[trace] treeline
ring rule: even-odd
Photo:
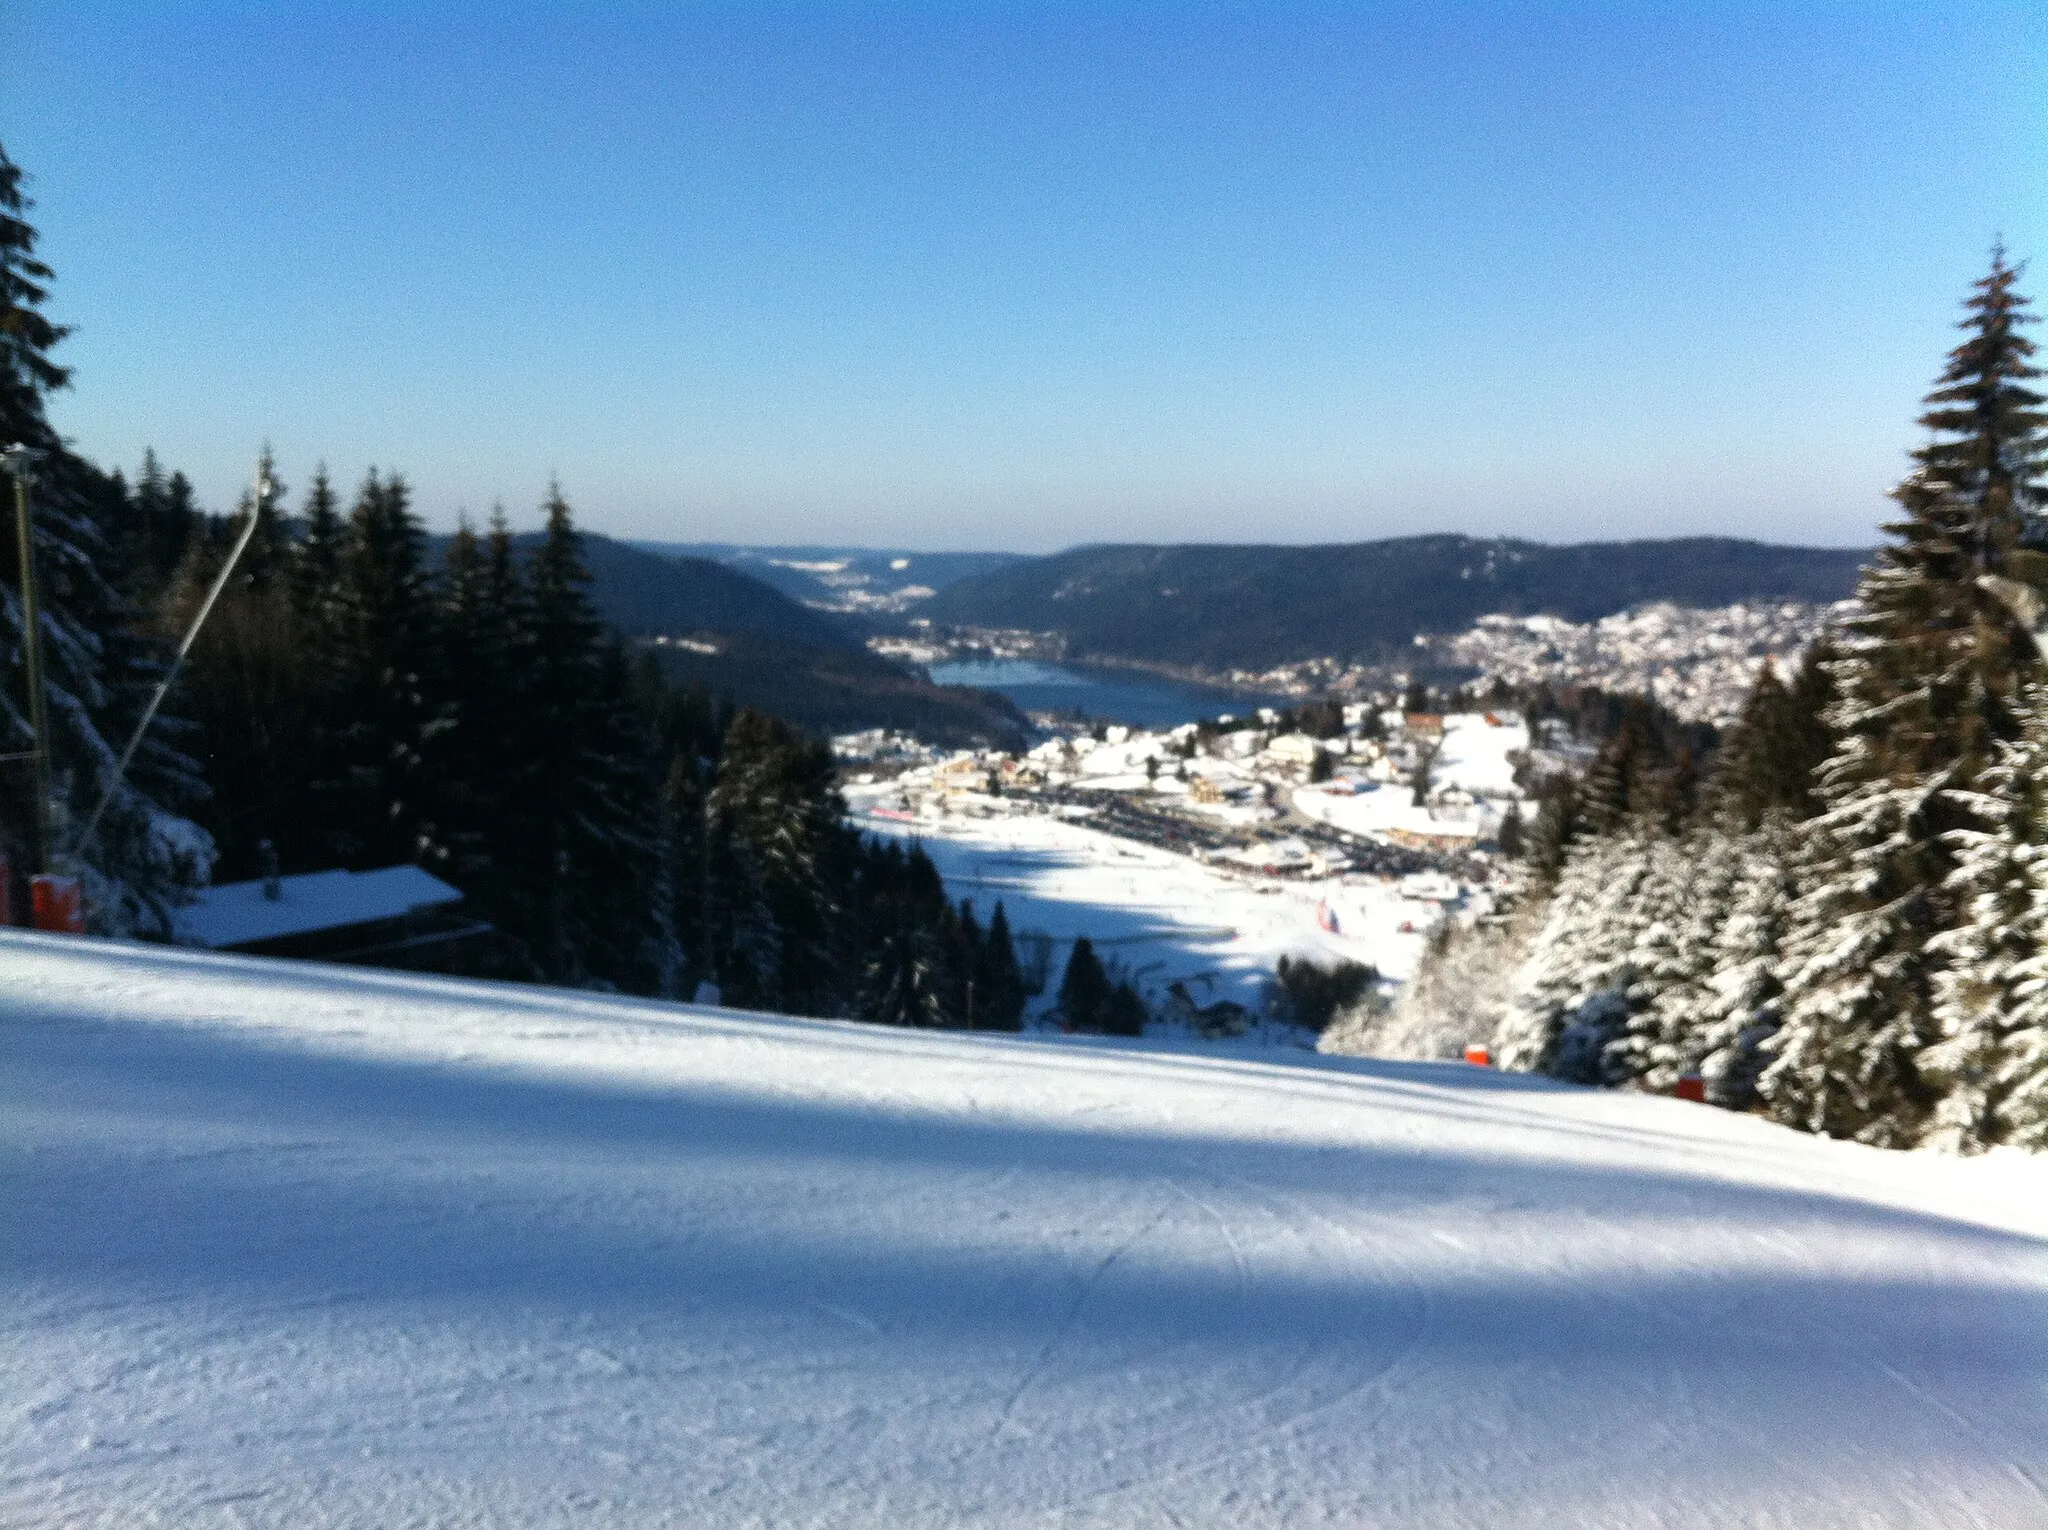
[[[1716,538],[1562,546],[1451,535],[1429,535],[1366,543],[1310,546],[1184,544],[1176,546],[1091,545],[1011,564],[949,584],[919,610],[936,622],[962,627],[1058,631],[1070,659],[1134,660],[1208,672],[1263,671],[1313,653],[1374,663],[1405,663],[1417,632],[1459,632],[1487,612],[1551,613],[1579,623],[1655,599],[1708,608],[1763,595],[1831,603],[1847,594],[1863,555],[1849,549],[1789,548]]]
[[[453,882],[499,933],[489,965],[496,975],[682,997],[711,982],[729,1004],[911,1024],[1016,1028],[1025,996],[1002,910],[983,929],[970,906],[954,907],[924,851],[872,843],[844,824],[830,748],[778,720],[666,682],[650,653],[634,658],[594,614],[574,516],[558,488],[548,493],[541,536],[522,555],[501,512],[482,533],[464,522],[436,567],[402,477],[369,473],[344,511],[324,470],[314,476],[298,516],[281,515],[270,496],[230,518],[197,521],[157,603],[164,633],[181,630],[252,514],[258,519],[248,547],[175,692],[214,791],[195,813],[217,844],[219,877],[414,862]],[[139,538],[154,520],[161,471],[147,462],[126,520]]]
[[[1788,680],[1766,671],[1701,783],[1655,731],[1624,725],[1610,737],[1593,768],[1538,819],[1529,894],[1507,922],[1443,940],[1414,990],[1493,999],[1498,1061],[1587,1083],[1667,1089],[1696,1076],[1708,1100],[1816,1132],[1887,1146],[2048,1147],[2048,678],[2039,636],[2048,560],[2035,546],[2047,426],[2014,269],[1999,255],[1968,301],[1964,332],[1921,417],[1932,436],[1895,496],[1903,512],[1860,587],[1861,614]]]
[[[843,823],[829,748],[782,722],[667,683],[649,661],[635,662],[594,613],[580,536],[560,491],[547,495],[544,533],[522,554],[501,513],[483,533],[465,524],[435,560],[402,477],[371,471],[346,503],[322,470],[291,515],[268,460],[235,516],[205,515],[184,478],[147,456],[133,486],[72,453],[49,425],[44,400],[70,378],[50,357],[66,332],[42,314],[51,272],[38,261],[19,169],[0,152],[0,441],[30,447],[51,727],[47,837],[41,831],[29,748],[20,581],[12,537],[0,541],[0,843],[17,875],[44,857],[84,879],[93,929],[163,937],[178,904],[204,880],[415,862],[451,882],[498,932],[480,961],[494,975],[686,997],[708,981],[731,1003],[907,1024],[1016,1028],[1027,998],[1004,913],[953,905],[924,851],[869,842]],[[250,542],[128,776],[117,778],[117,755],[165,671],[165,661],[245,529]]]

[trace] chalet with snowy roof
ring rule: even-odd
[[[1264,750],[1269,759],[1281,765],[1304,768],[1311,767],[1321,750],[1317,740],[1305,734],[1293,733],[1275,737]]]
[[[937,766],[933,773],[933,784],[940,790],[978,792],[986,790],[992,771],[987,763],[972,755],[960,755]]]
[[[428,971],[469,972],[488,971],[499,940],[492,926],[465,915],[461,891],[415,865],[400,865],[362,872],[332,870],[289,876],[271,876],[201,888],[193,902],[173,915],[173,936],[178,943],[226,951]]]

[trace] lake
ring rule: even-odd
[[[1026,712],[1082,713],[1088,717],[1152,728],[1170,727],[1231,712],[1244,717],[1261,705],[1286,706],[1286,698],[1250,696],[1160,679],[1132,679],[1117,671],[1115,679],[1102,672],[1025,660],[936,663],[928,668],[934,683],[999,691]]]

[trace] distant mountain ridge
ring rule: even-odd
[[[1760,599],[1839,600],[1853,593],[1867,550],[1777,546],[1723,537],[1565,545],[1443,534],[1324,546],[1230,545],[1110,545],[1081,547],[962,578],[919,606],[917,614],[954,625],[1059,632],[1074,659],[1117,659],[1211,670],[1258,669],[1318,656],[1371,661],[1408,649],[1418,633],[1456,633],[1486,613],[1552,614],[1583,623],[1653,600],[1707,608]]]
[[[931,593],[962,579],[1018,562],[1025,555],[997,552],[930,552],[893,548],[866,548],[843,545],[766,545],[637,541],[633,547],[668,558],[716,561],[770,585],[791,598],[820,609],[885,616],[919,607]]]
[[[938,743],[1020,743],[1028,724],[1001,696],[934,683],[871,652],[851,619],[817,610],[720,561],[646,549],[586,531],[580,535],[584,562],[592,577],[589,595],[598,615],[624,639],[688,638],[694,646],[657,645],[654,649],[668,675],[820,733],[884,727],[913,731]],[[530,554],[542,534],[526,533],[513,538],[520,556]],[[436,539],[437,553],[445,551],[446,537]]]
[[[672,635],[704,630],[756,633],[817,648],[842,651],[863,649],[862,636],[844,622],[809,607],[760,580],[714,559],[654,552],[587,531],[582,536],[584,560],[592,576],[592,599],[603,619],[625,637]],[[514,538],[522,553],[540,540],[537,533]]]

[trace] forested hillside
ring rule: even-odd
[[[1551,796],[1538,820],[1522,903],[1506,916],[1445,935],[1388,1027],[1406,1037],[1491,1040],[1500,1063],[1581,1082],[1669,1090],[1689,1081],[1705,1099],[1811,1131],[1895,1148],[1931,1142],[1969,1152],[2003,1144],[2048,1150],[2048,663],[2041,624],[2048,558],[2036,545],[2048,427],[2017,269],[1999,255],[1968,301],[1963,332],[1919,419],[1930,435],[1894,496],[1901,512],[1858,586],[1859,615],[1790,678],[1765,671],[1692,807],[1672,783],[1691,767],[1651,731],[1625,728],[1609,738],[1584,779]]]
[[[1062,633],[1074,658],[1107,657],[1222,670],[1265,667],[1316,656],[1371,660],[1405,650],[1418,632],[1460,632],[1480,615],[1549,613],[1584,622],[1654,599],[1707,607],[1763,597],[1832,602],[1852,594],[1865,551],[1779,546],[1716,538],[1550,546],[1530,542],[1437,535],[1333,546],[1107,546],[1079,548],[961,580],[943,590],[921,611],[938,622]]]
[[[999,695],[931,684],[922,674],[869,652],[853,619],[813,609],[759,578],[714,559],[656,551],[584,532],[581,544],[593,610],[614,632],[628,639],[687,639],[686,643],[635,644],[670,679],[770,713],[808,731],[829,733],[884,728],[912,731],[935,743],[959,746],[1020,743],[1029,725],[1010,703]],[[538,534],[514,535],[514,552],[525,557],[539,544]],[[757,559],[744,567],[767,570],[766,562]]]
[[[626,542],[585,532],[583,537],[584,557],[592,578],[591,595],[598,614],[622,637],[686,633],[702,630],[757,633],[823,650],[862,651],[862,636],[848,623],[804,605],[769,582],[710,558],[656,553]],[[530,534],[514,538],[522,552],[538,539]]]
[[[348,500],[320,468],[293,501],[267,452],[234,515],[206,514],[184,477],[147,454],[134,486],[73,453],[48,424],[46,396],[71,380],[50,355],[67,332],[43,316],[51,272],[37,260],[18,168],[0,152],[0,439],[30,449],[16,460],[32,500],[52,728],[39,740],[28,709],[21,570],[8,537],[0,615],[0,844],[15,882],[44,869],[81,878],[93,931],[159,937],[193,886],[265,874],[417,863],[453,883],[497,932],[480,961],[488,975],[675,997],[709,981],[745,1005],[916,1025],[1015,1028],[1025,999],[1001,911],[955,906],[925,855],[870,843],[843,823],[829,747],[789,723],[664,673],[657,649],[629,647],[606,622],[586,543],[558,486],[546,494],[540,531],[518,539],[501,513],[483,533],[467,524],[436,554],[400,474],[369,470]],[[913,685],[816,614],[716,564],[681,565],[600,542],[595,557],[613,576],[612,612],[797,631],[799,650]],[[125,778],[118,762],[176,643],[216,589],[219,597]]]
[[[660,556],[715,560],[774,587],[793,599],[836,610],[921,612],[925,597],[902,594],[909,589],[936,591],[964,579],[1023,561],[1022,555],[998,552],[933,552],[904,548],[856,548],[837,545],[764,546],[732,543],[685,543],[638,541],[633,546]]]
[[[774,714],[812,732],[839,733],[880,727],[910,733],[929,743],[945,746],[1023,748],[1030,724],[1009,699],[996,692],[940,685],[864,649],[814,648],[766,634],[745,632],[701,634],[690,642],[655,646],[651,651],[664,673],[677,683],[698,686]]]

